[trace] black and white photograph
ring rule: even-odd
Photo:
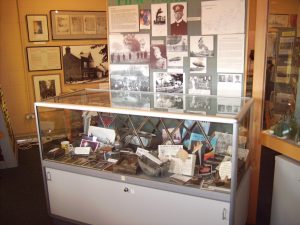
[[[139,16],[140,24],[140,29],[142,29],[149,30],[151,26],[151,10],[149,9],[140,9],[140,18]]]
[[[206,75],[197,74],[193,75],[190,75],[189,80],[188,93],[191,94],[211,95],[212,83],[212,78],[210,75]]]
[[[154,100],[154,107],[157,108],[163,108],[169,110],[167,111],[171,111],[176,110],[174,111],[180,110],[180,111],[184,109],[184,99],[183,95],[169,94],[163,93],[159,93],[155,95]]]
[[[150,57],[150,34],[137,34],[131,33],[133,34],[113,34],[109,35],[110,43],[110,60],[111,64],[136,63],[149,63]]]
[[[214,55],[214,40],[213,36],[190,36],[190,56],[193,57],[213,57]]]
[[[218,74],[217,90],[217,94],[218,96],[235,97],[241,97],[242,93],[242,74]]]
[[[185,88],[184,87],[184,73],[180,73],[160,72],[153,72],[154,91],[157,92],[177,93],[184,93]]]
[[[71,29],[70,28],[70,19],[69,15],[57,15],[55,18],[55,23],[56,31],[55,29],[56,34],[61,35],[71,34],[70,33]]]
[[[152,36],[167,36],[167,20],[167,4],[165,3],[161,4],[151,4],[151,14]]]
[[[102,14],[98,16],[96,16],[96,33],[99,34],[100,37],[106,37],[107,35],[107,27],[106,18],[106,14]]]
[[[183,63],[184,57],[188,57],[188,52],[167,52],[167,65],[168,67],[181,68],[183,67]]]
[[[107,44],[96,44],[94,45],[65,46],[62,47],[63,51],[63,57],[64,79],[65,84],[74,84],[94,82],[108,82],[108,78],[107,49]]]
[[[94,15],[86,15],[82,18],[84,18],[84,33],[87,34],[96,34],[96,16]]]
[[[113,64],[111,65],[110,66],[110,77],[111,89],[114,90],[138,91],[149,91],[150,89],[149,78],[149,65],[144,64],[126,65],[117,64]]]
[[[71,33],[74,34],[82,34],[84,32],[83,28],[84,30],[83,20],[83,16],[79,15],[73,15],[75,16],[70,16],[70,25]]]
[[[240,98],[228,98],[218,97],[217,102],[217,112],[220,114],[228,114],[235,115],[240,111],[241,103],[239,99]]]
[[[150,104],[152,95],[149,94],[149,95],[143,93],[135,92],[111,92],[111,95],[112,107],[123,107],[125,108],[150,109]]]
[[[188,50],[188,36],[186,35],[168,35],[166,39],[167,51],[170,52],[187,52]]]
[[[292,54],[293,51],[295,38],[293,37],[280,37],[279,42],[279,47],[278,54],[281,55],[288,55]]]
[[[190,73],[206,73],[207,71],[207,58],[205,57],[190,57]]]
[[[187,33],[187,3],[185,2],[177,2],[175,3],[170,3],[170,17],[171,31],[171,35],[186,35]]]
[[[212,100],[211,102],[212,98],[210,97],[208,97],[200,95],[187,95],[186,97],[187,107],[186,105],[186,110],[189,112],[196,112],[205,115],[207,111],[211,110]]]
[[[166,46],[164,45],[151,45],[150,56],[150,68],[153,69],[166,69],[167,67],[167,63]]]
[[[32,42],[49,41],[47,15],[26,15],[27,24],[28,34],[29,41]]]
[[[33,77],[33,81],[35,97],[35,101],[41,101],[51,97],[54,97],[60,95],[61,91],[60,79],[60,75],[58,74],[53,74],[49,75],[34,75]]]

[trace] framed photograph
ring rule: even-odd
[[[61,70],[61,58],[60,47],[58,46],[48,46],[46,47],[27,47],[27,51],[28,69],[30,72],[34,71],[55,70]]]
[[[51,10],[50,13],[51,18],[52,36],[52,40],[67,40],[90,39],[107,39],[107,32],[106,11],[78,11],[56,10]]]
[[[94,44],[92,45],[65,46],[62,47],[63,55],[64,80],[64,83],[69,84],[89,83],[94,82],[108,82],[108,81],[107,46],[106,44]]]
[[[58,74],[54,74],[50,75],[34,75],[33,78],[34,91],[35,97],[35,101],[41,101],[46,99],[52,97],[60,95],[61,91],[60,79],[60,75]]]
[[[268,25],[270,27],[289,27],[289,15],[285,14],[271,14],[270,16],[269,14],[269,18]]]
[[[49,41],[48,24],[48,22],[47,15],[26,15],[27,27],[28,32],[28,36],[29,42],[40,42]]]

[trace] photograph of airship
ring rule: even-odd
[[[167,50],[169,52],[184,52],[188,51],[188,40],[187,35],[179,36],[181,35],[169,35],[171,36],[167,36],[166,40]]]
[[[193,73],[206,73],[207,58],[205,57],[190,57],[190,72]]]

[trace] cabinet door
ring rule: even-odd
[[[300,200],[300,163],[289,158],[282,156],[276,156],[275,160],[275,168],[273,188],[272,206],[271,213],[271,225],[279,225],[283,224],[294,225],[300,225],[300,216],[299,212]]]
[[[57,215],[90,224],[121,225],[179,225],[186,224],[193,225],[206,224],[223,225],[229,223],[229,203],[191,196],[165,191],[134,185],[93,177],[47,168],[46,167],[47,182],[49,195],[50,209],[52,214]]]

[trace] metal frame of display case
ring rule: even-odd
[[[105,93],[110,94],[118,91],[87,89],[83,91],[76,92],[59,97],[55,97],[44,102],[35,102],[36,123],[38,130],[38,136],[40,148],[40,153],[43,169],[47,167],[110,180],[117,181],[123,181],[126,179],[126,183],[163,190],[211,199],[230,203],[230,207],[229,224],[234,225],[235,198],[238,186],[237,174],[238,168],[238,155],[237,155],[239,131],[239,125],[245,115],[249,112],[251,118],[251,107],[253,103],[253,99],[247,98],[239,98],[243,105],[237,114],[227,115],[203,115],[193,112],[179,112],[175,111],[167,112],[163,109],[144,108],[133,108],[111,107],[110,102],[106,99],[102,99],[102,103],[96,99],[96,101],[89,102],[89,95]],[[198,127],[209,144],[210,142],[199,121],[203,121],[217,123],[228,124],[232,124],[232,162],[231,181],[230,194],[226,193],[196,189],[164,182],[160,182],[161,177],[155,180],[149,179],[140,179],[146,177],[132,176],[126,176],[115,173],[109,173],[104,169],[106,166],[104,162],[97,163],[85,161],[77,161],[69,162],[64,159],[62,161],[52,160],[43,160],[43,138],[41,134],[38,107],[44,108],[63,109],[98,112],[99,120],[103,122],[102,115],[112,115],[113,121],[126,119],[125,124],[131,126],[131,132],[136,135],[141,146],[145,148],[139,134],[142,127],[149,122],[149,118],[157,118],[161,126],[167,131],[167,135],[170,141],[174,144],[172,137],[174,130],[184,127],[183,120],[189,120],[198,121],[193,125]],[[164,121],[165,118],[177,121],[176,128],[170,133]],[[131,116],[136,116],[143,117],[143,121],[137,127],[131,120]],[[140,94],[154,96],[158,93],[147,93]],[[71,98],[75,101],[69,102],[64,99]],[[155,130],[158,124],[154,124],[150,122]],[[216,96],[208,96],[214,98],[219,98]],[[46,186],[45,176],[44,178],[45,186]],[[190,95],[181,95],[185,97]],[[249,123],[250,128],[251,130],[251,123]],[[120,119],[120,114],[123,118]],[[187,133],[191,131],[187,130]]]

